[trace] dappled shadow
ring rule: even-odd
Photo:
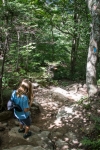
[[[57,147],[57,141],[59,144],[59,139],[63,141],[61,142],[64,142],[64,146],[68,149],[69,148],[82,148],[82,144],[81,141],[84,136],[84,133],[89,131],[90,133],[90,128],[88,127],[92,127],[92,124],[90,120],[89,119],[91,112],[87,111],[88,110],[81,105],[79,105],[80,101],[87,97],[87,95],[86,90],[82,89],[82,87],[76,93],[74,88],[70,90],[65,90],[65,86],[64,88],[58,87],[50,87],[52,88],[48,90],[46,89],[41,89],[41,92],[37,93],[40,95],[36,95],[35,99],[41,104],[44,110],[44,113],[41,114],[38,121],[37,126],[39,126],[46,130],[50,130],[51,131],[51,135],[50,137]],[[64,147],[61,148],[64,149]],[[41,124],[42,122],[42,126]]]
[[[32,118],[32,124],[41,129],[41,131],[50,131],[49,139],[50,139],[53,145],[54,149],[55,150],[72,150],[72,149],[76,150],[80,149],[81,150],[88,150],[88,148],[83,145],[82,142],[83,138],[86,136],[92,135],[93,132],[95,127],[95,116],[99,116],[100,110],[99,111],[100,104],[95,101],[91,101],[87,100],[87,94],[86,90],[83,86],[79,87],[77,91],[76,92],[74,87],[70,85],[70,88],[68,88],[68,85],[63,87],[60,86],[56,87],[51,86],[49,89],[45,88],[38,87],[34,94],[35,95],[34,102],[34,103],[38,103],[41,107],[41,109],[40,113],[35,113],[34,115],[34,111],[31,112]]]

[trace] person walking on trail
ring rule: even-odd
[[[14,103],[20,106],[22,110],[21,112],[20,112],[15,109],[14,108],[14,113],[15,117],[19,120],[19,124],[20,128],[18,130],[19,133],[24,133],[23,138],[25,138],[25,139],[32,135],[32,132],[30,130],[31,121],[30,112],[30,108],[32,104],[33,98],[32,84],[28,79],[24,79],[24,81],[23,79],[18,88],[18,89],[13,91],[11,96],[11,100],[15,102]]]

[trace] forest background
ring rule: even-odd
[[[0,67],[0,112],[2,111],[2,107],[4,104],[4,100],[8,100],[9,92],[17,87],[22,78],[29,78],[32,82],[41,84],[41,86],[57,85],[60,80],[64,84],[68,84],[70,81],[80,83],[86,83],[89,98],[95,96],[95,93],[98,97],[98,86],[100,83],[100,56],[99,52],[100,46],[100,0],[2,0],[0,3]],[[99,134],[100,130],[99,123],[100,125],[100,119],[95,117],[95,121],[98,125],[95,131],[96,135],[92,142],[86,139],[85,144],[94,146],[95,148],[100,146]],[[92,104],[89,103],[86,107],[88,110]],[[94,101],[95,104],[98,101]]]
[[[21,78],[28,78],[34,82],[38,82],[44,84],[53,83],[57,84],[56,81],[65,79],[73,81],[86,81],[88,86],[88,90],[92,89],[92,93],[91,91],[88,92],[90,96],[96,93],[97,93],[96,86],[99,81],[100,75],[99,70],[100,72],[99,63],[100,63],[99,54],[98,39],[94,37],[95,29],[95,25],[99,24],[98,20],[99,12],[94,13],[99,5],[99,1],[91,0],[93,1],[77,0],[72,1],[70,0],[52,0],[54,1],[46,0],[33,0],[2,0],[0,3],[0,20],[0,55],[1,68],[0,79],[0,96],[2,100],[2,90],[9,86],[15,88]],[[91,35],[92,37],[92,48],[91,45]],[[95,21],[95,24],[92,22]]]

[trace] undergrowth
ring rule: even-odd
[[[91,133],[88,134],[84,136],[83,140],[81,141],[86,150],[100,150],[100,117],[96,116],[92,116],[91,119],[94,123],[94,128]]]

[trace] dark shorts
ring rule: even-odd
[[[19,122],[22,124],[26,126],[30,126],[31,124],[31,118],[29,117],[25,119],[19,119]]]

